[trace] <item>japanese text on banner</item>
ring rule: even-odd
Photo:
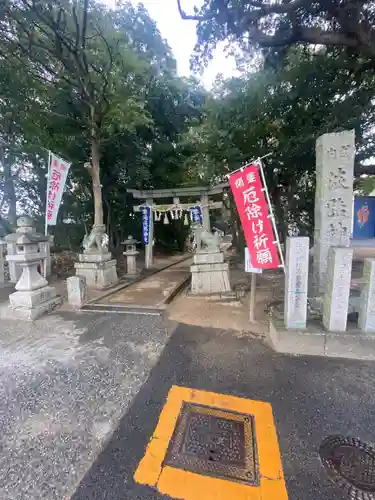
[[[144,206],[142,209],[142,235],[143,243],[145,244],[149,244],[150,229],[151,215],[151,207],[149,206]]]
[[[57,216],[60,205],[67,177],[71,164],[58,157],[52,153],[50,153],[50,159],[48,171],[47,199],[46,214],[46,225],[56,225]]]
[[[251,165],[246,167],[241,171],[234,172],[229,178],[229,181],[242,224],[247,245],[254,268],[277,268],[280,264],[278,249],[273,231],[271,220],[269,216],[269,211],[257,165]]]
[[[203,225],[203,220],[201,206],[197,205],[198,206],[194,206],[190,209],[192,222],[195,222],[201,224],[199,225]]]

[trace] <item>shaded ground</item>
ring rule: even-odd
[[[323,359],[315,357],[293,357],[275,354],[259,341],[224,331],[181,325],[175,331],[146,382],[136,396],[127,414],[123,416],[119,426],[74,495],[73,500],[124,499],[154,500],[165,497],[155,493],[152,489],[135,484],[132,477],[155,426],[166,395],[173,384],[267,401],[272,404],[278,432],[289,496],[290,500],[322,500],[343,499],[342,492],[329,482],[318,458],[317,449],[325,436],[336,433],[355,436],[367,441],[375,441],[372,422],[375,398],[375,364],[371,363],[342,360]]]

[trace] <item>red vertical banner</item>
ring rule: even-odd
[[[255,165],[250,165],[241,170],[237,171],[230,175],[229,182],[243,227],[245,239],[248,247],[253,267],[257,268],[268,269],[280,267],[280,261],[276,239],[274,233],[262,182],[260,177],[259,168]]]

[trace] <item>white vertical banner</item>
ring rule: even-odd
[[[61,202],[62,196],[64,190],[67,177],[71,164],[51,152],[49,154],[48,176],[47,187],[46,220],[46,227],[56,225],[57,216]]]

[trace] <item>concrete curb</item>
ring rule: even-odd
[[[326,357],[354,359],[360,360],[375,361],[375,335],[366,335],[355,331],[343,333],[326,332],[313,327],[305,330],[286,330],[280,320],[276,319],[270,316],[269,329],[268,344],[276,351],[283,354],[302,355],[314,355]]]

